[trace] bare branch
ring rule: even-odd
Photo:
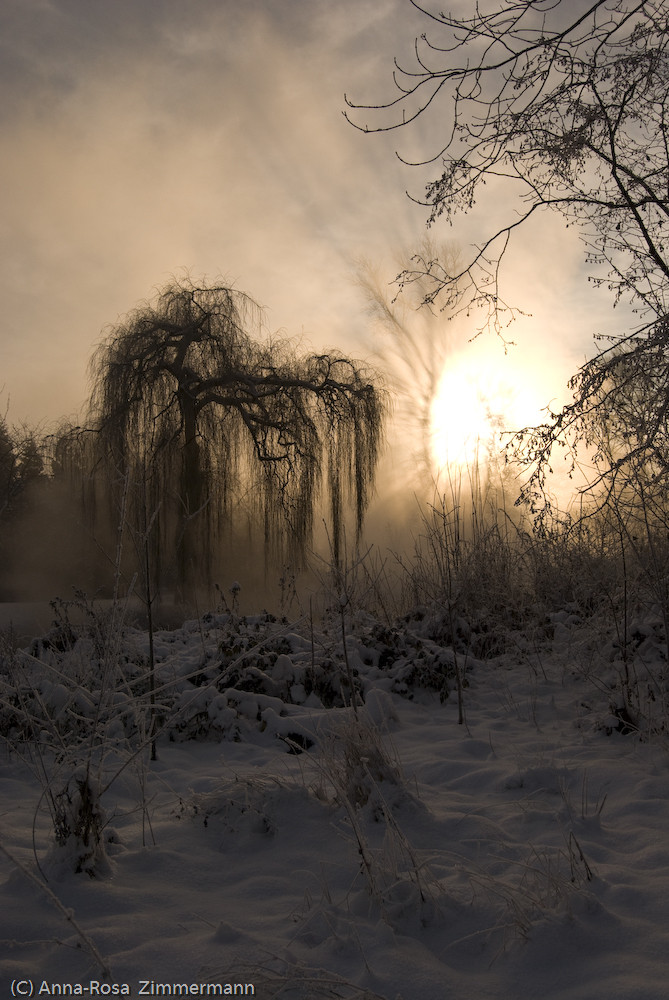
[[[412,0],[414,8],[428,18],[442,42],[420,36],[415,43],[415,68],[405,69],[396,64],[395,79],[398,94],[384,104],[364,105],[347,100],[349,121],[366,131],[397,130],[440,107],[440,129],[447,133],[441,150],[412,165],[441,162],[442,170],[416,201],[430,209],[428,225],[443,217],[452,225],[458,213],[471,212],[487,179],[502,177],[515,180],[518,199],[508,198],[510,213],[521,203],[521,224],[538,206],[555,209],[580,228],[593,253],[589,261],[610,266],[607,282],[616,295],[625,294],[659,316],[669,310],[667,240],[669,221],[669,162],[666,125],[669,96],[669,38],[665,0],[599,0],[573,12],[563,0],[508,0],[488,12],[477,6],[472,16],[436,15]],[[510,235],[519,225],[515,218],[479,241],[475,254],[457,277],[461,309],[488,304],[484,326],[494,322],[501,255],[487,258],[487,251],[502,234]],[[379,114],[399,111],[389,123],[360,126],[350,112],[357,110]],[[623,239],[619,225],[621,213],[628,219]],[[446,294],[450,282],[444,281],[440,289]],[[652,278],[659,269],[663,281]]]

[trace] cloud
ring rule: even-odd
[[[403,196],[398,169],[386,150],[366,146],[341,116],[345,78],[360,79],[361,28],[381,21],[379,5],[231,3],[87,3],[63,2],[6,5],[0,17],[0,31],[14,52],[13,64],[4,71],[9,94],[0,146],[0,180],[9,195],[2,219],[2,239],[11,250],[10,266],[0,278],[5,310],[4,339],[12,345],[12,359],[5,373],[16,419],[50,417],[76,408],[85,393],[84,364],[102,329],[182,266],[212,277],[222,272],[271,307],[270,325],[301,329],[322,342],[342,338],[355,320],[354,292],[347,286],[345,258],[364,248],[377,248],[423,221]]]
[[[364,135],[347,124],[342,115],[344,90],[357,100],[379,100],[388,95],[393,53],[409,58],[414,34],[423,27],[414,8],[401,0],[312,0],[293,3],[150,0],[17,0],[0,5],[0,77],[5,93],[0,134],[0,179],[5,195],[0,221],[0,237],[8,251],[0,280],[5,393],[11,394],[10,419],[38,421],[73,412],[86,398],[86,361],[104,329],[183,267],[197,276],[224,276],[268,306],[268,326],[304,335],[318,347],[334,344],[364,354],[368,325],[363,302],[350,280],[350,259],[363,254],[385,266],[389,281],[394,276],[391,249],[419,243],[427,213],[406,198],[404,188],[420,195],[426,172],[402,167],[393,151],[434,150],[422,126],[412,134]],[[536,232],[510,269],[514,302],[536,314],[549,303],[553,321],[558,307],[552,288],[577,281],[578,247],[555,234],[545,283],[522,281],[523,266],[537,274]],[[465,218],[455,229],[441,229],[437,236],[466,243],[477,239],[486,220]],[[540,317],[535,337],[544,336],[546,318]],[[557,322],[551,336],[564,336],[564,323]],[[571,323],[567,353],[578,338]]]

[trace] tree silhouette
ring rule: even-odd
[[[14,443],[10,432],[4,419],[0,419],[0,516],[9,510],[14,490],[16,474],[16,459]]]
[[[294,556],[300,558],[311,535],[315,508],[324,479],[327,488],[335,559],[339,554],[345,501],[354,504],[356,529],[359,533],[376,466],[382,426],[383,396],[371,370],[339,354],[328,353],[300,356],[288,342],[261,338],[261,310],[246,294],[221,284],[197,286],[186,280],[165,286],[153,304],[142,305],[112,329],[91,360],[93,387],[88,425],[96,430],[93,449],[121,484],[139,484],[145,528],[152,518],[159,549],[172,549],[175,555],[177,585],[182,594],[209,582],[213,558],[222,531],[244,504],[261,519],[264,541],[269,547],[284,535]]]
[[[348,101],[347,117],[365,132],[403,128],[422,116],[442,112],[437,152],[423,162],[437,164],[437,176],[427,185],[424,202],[431,222],[471,211],[487,182],[502,186],[497,207],[507,214],[500,225],[497,216],[459,269],[449,274],[437,260],[418,255],[401,280],[431,282],[424,300],[454,310],[482,307],[486,324],[503,336],[503,313],[514,310],[504,301],[501,268],[508,246],[531,217],[544,209],[558,212],[581,234],[592,281],[627,299],[643,318],[639,330],[625,332],[581,369],[572,382],[576,400],[534,435],[530,429],[520,440],[524,456],[538,463],[539,477],[530,482],[530,491],[538,484],[555,441],[588,442],[593,412],[615,403],[615,388],[651,385],[650,406],[654,407],[612,465],[603,460],[596,478],[607,477],[649,454],[656,460],[669,396],[669,370],[663,361],[660,378],[650,377],[669,350],[669,25],[667,0],[504,0],[498,5],[477,5],[468,16],[434,13],[412,0],[434,30],[432,39],[423,34],[415,43],[415,64],[406,69],[396,63],[394,96],[385,104],[361,105]],[[359,120],[365,108],[376,116],[373,128]]]

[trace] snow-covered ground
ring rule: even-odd
[[[231,984],[253,984],[257,997],[291,1000],[327,997],[439,1000],[446,998],[661,998],[669,996],[669,748],[660,707],[665,650],[649,625],[640,632],[634,668],[656,701],[658,716],[647,732],[629,731],[616,714],[613,684],[622,675],[614,644],[569,610],[553,614],[542,635],[506,632],[493,658],[476,659],[436,638],[427,616],[389,626],[362,614],[347,622],[349,667],[356,677],[358,720],[352,707],[337,615],[329,627],[215,615],[156,636],[160,734],[154,762],[141,732],[147,716],[147,633],[120,629],[110,650],[89,633],[74,642],[57,637],[4,661],[1,768],[0,875],[0,981],[3,990],[53,996],[52,984],[127,984],[130,996],[162,992],[155,984]],[[86,760],[103,787],[104,846],[94,859],[78,856],[83,872],[76,873],[75,839],[55,847],[47,799],[68,785],[72,812]],[[40,728],[41,753],[27,740],[26,712]],[[458,725],[457,673],[463,681],[464,724]]]

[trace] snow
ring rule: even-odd
[[[582,615],[559,609],[539,642],[508,631],[496,655],[480,660],[430,637],[428,618],[382,624],[363,614],[347,618],[349,661],[356,675],[356,720],[346,678],[337,605],[331,626],[310,623],[211,615],[155,637],[160,725],[156,761],[150,759],[145,717],[148,635],[133,628],[114,638],[114,659],[83,633],[71,649],[41,643],[4,660],[0,724],[7,737],[0,761],[0,911],[0,980],[6,993],[15,980],[30,980],[37,993],[44,984],[125,983],[136,997],[142,983],[253,983],[256,996],[290,1000],[325,997],[441,1000],[445,997],[505,998],[667,998],[666,960],[669,917],[669,757],[658,704],[647,731],[626,732],[614,710],[616,694],[609,686],[622,672],[613,637],[603,640]],[[76,873],[76,837],[57,846],[46,799],[66,787],[76,812],[89,758],[101,796],[102,852]],[[647,675],[657,683],[664,669],[664,649],[650,622],[638,629]],[[454,670],[463,671],[465,723],[459,726]],[[29,741],[21,704],[39,724],[40,747]],[[86,695],[80,688],[84,663],[90,667]]]

